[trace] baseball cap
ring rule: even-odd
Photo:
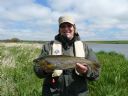
[[[58,21],[59,23],[59,25],[63,23],[67,22],[73,25],[75,24],[74,21],[74,19],[70,16],[60,16]]]

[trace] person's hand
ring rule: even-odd
[[[81,65],[83,64],[78,63],[77,62],[75,67],[77,72],[81,74],[85,74],[88,70],[87,64]]]

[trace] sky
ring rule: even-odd
[[[0,40],[6,39],[17,38],[21,39],[22,40],[54,40],[54,36],[58,34],[58,18],[61,16],[68,15],[73,17],[74,18],[77,29],[82,41],[83,40],[89,41],[92,40],[128,40],[128,0],[0,0]]]

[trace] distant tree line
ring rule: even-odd
[[[100,41],[84,41],[82,42],[91,43],[104,44],[128,44],[128,40],[119,40],[107,41],[108,40],[104,41],[102,40]],[[37,40],[39,41],[35,40],[21,40],[18,38],[10,38],[12,39],[0,40],[0,42],[11,42],[9,43],[14,42],[21,42],[34,43],[42,43],[40,44],[48,42],[48,41],[39,40],[41,41]]]
[[[12,39],[0,40],[3,42],[20,42],[21,40],[17,38],[10,38]]]
[[[18,38],[12,38],[10,39],[0,40],[0,42],[8,42],[10,43],[13,42],[11,43],[15,42],[13,43],[22,42],[35,43],[44,43],[49,41],[42,41],[30,40],[21,40]]]

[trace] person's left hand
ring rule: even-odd
[[[75,67],[77,72],[81,74],[85,74],[88,70],[87,64],[83,64],[85,65],[78,63],[77,62]]]

